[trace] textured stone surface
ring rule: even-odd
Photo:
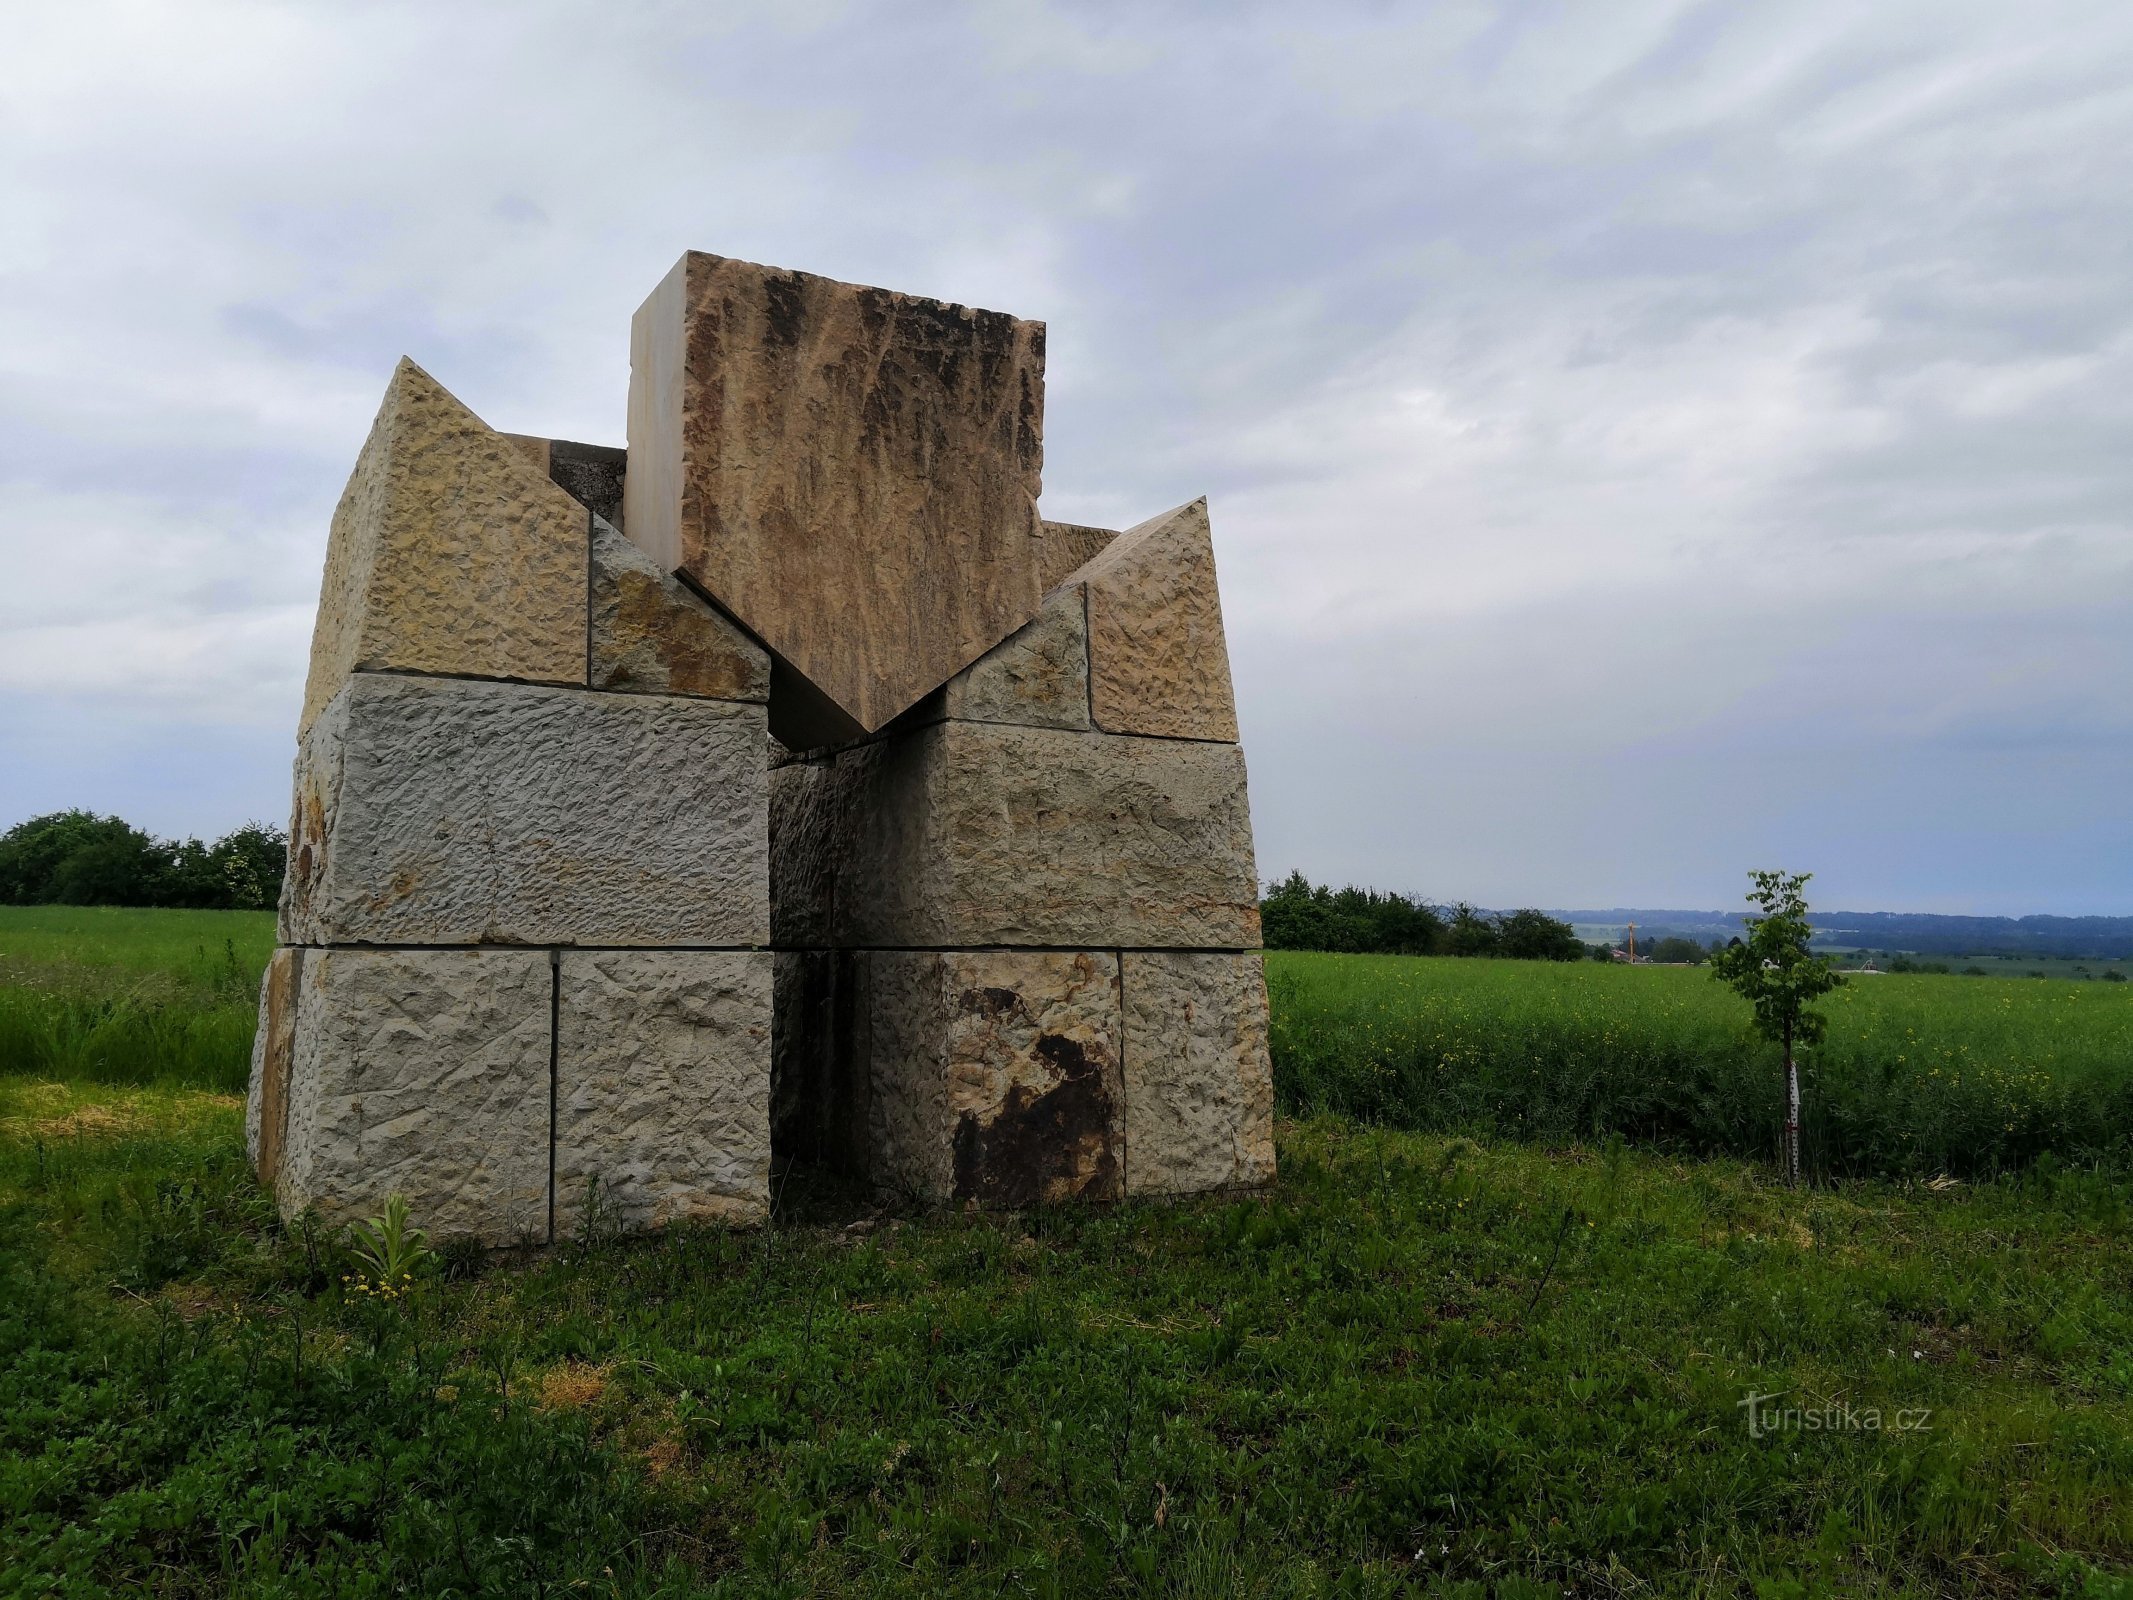
[[[1127,953],[1121,958],[1124,1019],[1125,1187],[1129,1195],[1178,1194],[1273,1181],[1273,1095],[1263,963],[1260,954]]]
[[[667,570],[684,572],[823,695],[857,732],[878,729],[1038,612],[1046,544],[1035,504],[1041,481],[1043,325],[898,293],[689,252],[634,317],[625,530]],[[801,743],[841,737],[831,728]]]
[[[276,1189],[285,1216],[311,1205],[331,1227],[381,1213],[388,1195],[405,1193],[413,1221],[437,1238],[467,1233],[495,1246],[545,1238],[548,1224],[551,970],[545,951],[308,951],[302,967],[290,1070],[286,1132]]]
[[[1042,525],[1044,554],[1040,567],[1041,587],[1048,592],[1060,585],[1119,536],[1118,531],[1085,525],[1046,521]]]
[[[835,943],[834,894],[838,853],[845,843],[841,788],[832,758],[792,762],[773,769],[769,775],[769,841],[772,944],[782,947],[823,947]]]
[[[1238,738],[1233,695],[1206,504],[1203,499],[1138,525],[1107,545],[1074,576],[1087,587],[1092,710],[1096,726],[1110,732],[1228,741]]]
[[[246,1139],[248,1155],[259,1181],[272,1187],[281,1166],[286,1126],[287,1096],[297,1003],[297,989],[304,951],[283,946],[275,950],[263,976],[246,1108]]]
[[[770,685],[769,655],[707,603],[663,571],[648,556],[602,520],[594,520],[592,534],[590,682],[596,688],[753,701],[767,701]]]
[[[1235,746],[978,723],[946,722],[840,753],[806,814],[831,836],[830,944],[946,948],[992,945],[1246,949],[1259,943],[1257,892],[1243,758]]]
[[[579,951],[560,957],[556,1065],[555,1222],[558,1238],[582,1230],[590,1207],[595,1228],[646,1229],[689,1218],[753,1223],[768,1215],[771,1144],[772,957],[765,951]]]
[[[620,448],[517,434],[504,434],[500,436],[522,451],[537,470],[606,522],[619,529],[621,525],[627,452]]]
[[[1113,1198],[1120,1192],[1122,1135],[1117,957],[1101,953],[866,952],[870,1125],[877,1179],[924,1196],[1010,1208],[1082,1198]]]
[[[377,668],[583,684],[585,666],[587,510],[537,468],[524,447],[490,429],[416,365],[402,360],[332,521],[300,728],[308,728],[355,670]]]
[[[300,748],[281,925],[287,943],[698,945],[761,945],[768,937],[767,780],[763,707],[732,702],[359,674],[318,720]]]
[[[1049,596],[1038,616],[950,680],[939,698],[940,713],[951,718],[1077,729],[1089,727],[1087,628],[1084,598],[1080,588],[1068,588]]]

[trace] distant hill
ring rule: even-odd
[[[2117,959],[2133,958],[2133,917],[2064,917],[2043,915],[2014,918],[1880,912],[1831,911],[1812,914],[1816,945],[1834,948],[1861,948],[1931,955],[1985,955]],[[1602,910],[1552,910],[1548,914],[1573,924],[1588,938],[1607,928],[1615,938],[1626,923],[1636,922],[1640,944],[1676,933],[1703,943],[1739,933],[1744,914],[1703,910],[1611,908]]]

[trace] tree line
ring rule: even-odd
[[[208,844],[196,838],[161,839],[114,817],[77,809],[31,818],[0,834],[0,903],[239,909],[270,909],[278,899],[286,862],[286,836],[282,831],[251,822]]]
[[[1270,886],[1261,903],[1263,941],[1267,948],[1359,953],[1478,956],[1560,961],[1584,960],[1591,954],[1570,925],[1531,908],[1502,913],[1483,912],[1463,902],[1441,907],[1415,897],[1352,886],[1340,889],[1313,884],[1298,870]]]

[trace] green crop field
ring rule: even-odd
[[[1748,1008],[1700,969],[1282,953],[1268,955],[1277,1082],[1287,1107],[1334,1110],[1396,1126],[1563,1143],[1615,1134],[1682,1152],[1763,1155],[1776,1149],[1780,1112],[1778,1053],[1750,1031]],[[1818,1171],[1841,1175],[1979,1176],[2041,1159],[2121,1163],[2133,1148],[2133,984],[1921,975],[1855,977],[1822,1004],[1831,1021],[1826,1044],[1803,1055],[1806,1153]]]
[[[2133,1597],[2133,1198],[2121,1167],[2048,1142],[2018,1169],[1978,1178],[1834,1175],[1799,1193],[1775,1185],[1768,1162],[1698,1149],[1754,1142],[1774,1075],[1722,992],[1697,972],[1284,955],[1270,960],[1283,1100],[1420,1124],[1417,1132],[1316,1109],[1280,1123],[1281,1182],[1266,1195],[1009,1214],[897,1213],[805,1173],[785,1179],[773,1225],[488,1255],[448,1245],[385,1296],[340,1236],[278,1220],[243,1165],[240,1054],[135,1058],[111,1041],[80,1071],[0,1058],[0,1595],[1115,1595],[1244,1596],[1844,1595]],[[2128,1019],[2116,987],[1920,978],[1840,991],[1829,1056],[1910,1073],[2115,1083]],[[0,923],[7,996],[106,998],[197,1020],[240,1008],[269,936],[265,918],[26,911]],[[1582,1090],[1587,1051],[1638,1092]],[[1700,1062],[1714,1074],[1699,1100],[1659,1081]]]

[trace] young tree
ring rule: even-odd
[[[1809,953],[1811,933],[1803,890],[1811,875],[1758,870],[1750,873],[1754,886],[1747,898],[1759,906],[1763,915],[1749,917],[1747,937],[1713,953],[1710,962],[1714,977],[1726,983],[1753,1005],[1757,1030],[1783,1047],[1786,1107],[1783,1160],[1788,1183],[1798,1184],[1801,1174],[1799,1081],[1794,1046],[1818,1043],[1826,1030],[1826,1019],[1807,1005],[1843,982],[1822,957]]]

